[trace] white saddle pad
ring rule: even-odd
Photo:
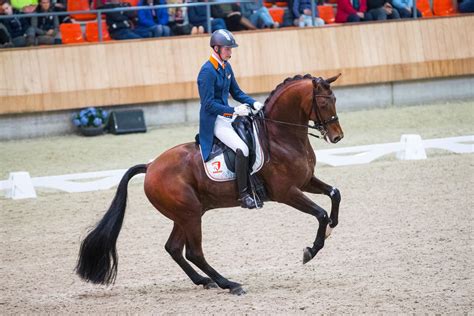
[[[231,181],[236,179],[235,173],[228,169],[225,160],[224,155],[223,153],[206,162],[203,161],[205,171],[207,175],[211,180],[221,182],[227,181]],[[256,159],[253,165],[251,174],[258,172],[262,167],[264,163],[264,155],[257,135],[258,135],[256,126],[253,123],[253,129],[255,137],[256,143]]]

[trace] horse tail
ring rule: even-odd
[[[119,184],[114,198],[109,208],[104,216],[82,242],[80,248],[78,260],[75,270],[78,275],[87,282],[91,282],[97,284],[109,284],[114,283],[116,277],[118,264],[118,257],[116,249],[116,242],[120,232],[124,218],[127,201],[127,189],[130,179],[136,175],[147,171],[147,165],[141,164],[132,167],[126,171]]]

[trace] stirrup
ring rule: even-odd
[[[240,201],[241,205],[241,207],[245,208],[252,209],[256,208],[256,203],[254,199],[247,193],[246,193],[242,195],[241,196],[238,200]]]

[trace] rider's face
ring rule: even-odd
[[[221,57],[223,61],[228,61],[231,57],[232,53],[232,49],[231,47],[227,47],[223,46],[225,47],[221,47],[220,56]]]

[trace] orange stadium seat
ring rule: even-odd
[[[433,0],[433,9],[434,15],[439,16],[446,16],[456,14],[456,11],[453,5],[453,4],[452,0]]]
[[[335,22],[335,16],[333,8],[331,5],[318,5],[319,17],[324,20],[325,23],[327,24],[331,24]]]
[[[281,26],[283,23],[283,19],[285,10],[283,8],[279,8],[275,7],[276,8],[270,8],[268,9],[271,16],[274,21],[274,22],[278,22]]]
[[[86,36],[86,40],[89,42],[99,42],[99,36],[98,23],[96,22],[91,22],[86,24],[86,30],[85,34]],[[105,41],[110,41],[111,39],[110,35],[108,31],[107,26],[105,21],[103,21],[102,24],[102,40]]]
[[[83,43],[85,42],[81,28],[82,27],[78,24],[74,23],[64,23],[60,25],[60,30],[62,39],[62,43],[65,44]]]
[[[268,8],[272,8],[274,3],[273,1],[269,1],[265,0],[263,4],[264,4],[264,6]]]
[[[132,6],[138,6],[138,4],[140,0],[123,0],[119,1],[123,3],[125,2],[127,2]]]
[[[421,12],[423,18],[424,17],[429,17],[433,16],[433,13],[431,9],[429,0],[417,0],[416,5],[417,5],[417,9]]]
[[[89,0],[68,0],[67,3],[67,11],[86,11],[90,10]],[[89,21],[94,20],[97,18],[96,14],[74,14],[70,17],[77,21]]]

